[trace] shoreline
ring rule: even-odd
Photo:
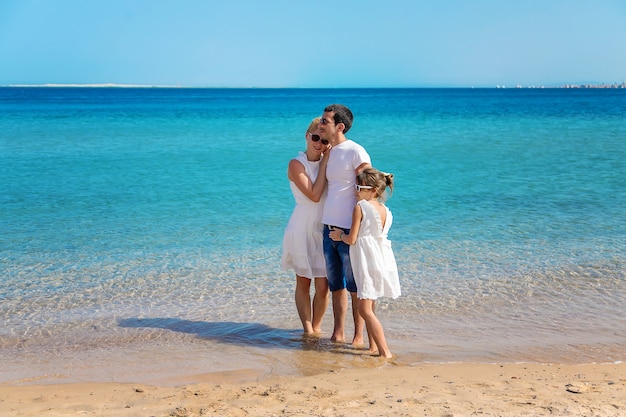
[[[226,373],[208,374],[200,382],[172,386],[107,382],[31,385],[0,384],[0,407],[16,416],[45,416],[58,417],[70,415],[121,416],[157,416],[186,417],[206,415],[235,416],[251,415],[260,416],[286,415],[291,416],[369,416],[402,415],[420,416],[447,415],[515,416],[524,415],[543,416],[556,415],[597,416],[620,416],[626,414],[626,363],[569,365],[553,364],[488,364],[466,363],[396,365],[392,362],[380,361],[381,366],[368,369],[341,368],[337,369],[321,369],[319,374],[306,376],[273,376],[245,382],[235,381],[240,376]]]
[[[240,383],[284,377],[300,378],[338,369],[372,369],[390,364],[399,367],[412,367],[424,364],[442,365],[470,363],[480,365],[503,364],[560,364],[566,366],[620,364],[624,361],[625,344],[623,340],[600,341],[590,344],[575,343],[571,340],[542,339],[542,343],[520,344],[519,337],[503,344],[506,334],[489,340],[446,337],[435,339],[430,335],[403,334],[402,339],[393,321],[387,323],[390,345],[395,356],[391,362],[368,355],[365,349],[331,342],[327,337],[313,338],[303,337],[299,329],[280,329],[269,326],[250,323],[222,323],[219,328],[229,327],[229,333],[204,333],[209,329],[215,330],[216,324],[202,322],[196,328],[188,321],[183,321],[184,328],[168,329],[164,332],[151,330],[126,333],[116,338],[102,337],[77,339],[70,343],[59,333],[55,339],[63,339],[61,343],[44,345],[26,341],[20,346],[4,349],[0,364],[0,385],[35,385],[112,382],[170,386],[211,381]]]

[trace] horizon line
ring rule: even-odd
[[[510,87],[505,84],[498,84],[491,86],[412,86],[376,87],[372,86],[368,87],[280,87],[238,86],[200,86],[157,84],[134,84],[112,83],[55,83],[33,84],[0,84],[1,88],[111,88],[163,88],[198,89],[202,88],[211,89],[412,89],[410,88],[421,89],[438,88],[445,89],[450,88],[475,89],[529,89],[554,88],[615,87],[626,88],[626,83],[615,83],[569,83],[546,85],[532,85],[524,86],[520,84],[516,84]]]

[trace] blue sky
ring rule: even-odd
[[[570,83],[620,83],[626,80],[626,1],[622,0],[346,0],[342,1],[264,0],[0,0],[0,84],[93,84],[102,83],[223,87],[473,87],[555,85]]]

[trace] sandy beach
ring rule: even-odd
[[[274,377],[257,381],[235,382],[236,376],[210,374],[204,382],[181,385],[153,385],[118,383],[85,383],[32,385],[0,384],[0,408],[2,416],[163,416],[176,417],[209,416],[484,416],[626,416],[626,363],[572,365],[542,364],[419,364],[407,366],[381,362],[381,366],[373,369],[327,369],[316,375],[300,377]]]

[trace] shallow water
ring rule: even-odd
[[[401,276],[403,296],[396,300],[379,300],[378,311],[399,364],[425,361],[538,362],[613,362],[626,358],[626,149],[626,92],[615,90],[331,90],[41,89],[0,89],[0,285],[0,382],[73,380],[180,381],[180,374],[201,378],[254,378],[270,374],[310,374],[329,367],[381,366],[380,361],[326,340],[303,340],[293,301],[293,276],[279,270],[280,240],[293,205],[285,175],[287,161],[302,148],[304,128],[330,102],[341,101],[353,108],[357,120],[348,136],[367,146],[376,167],[395,173],[396,191],[388,203],[395,215],[391,235]],[[327,338],[333,318],[328,310],[324,326]]]

